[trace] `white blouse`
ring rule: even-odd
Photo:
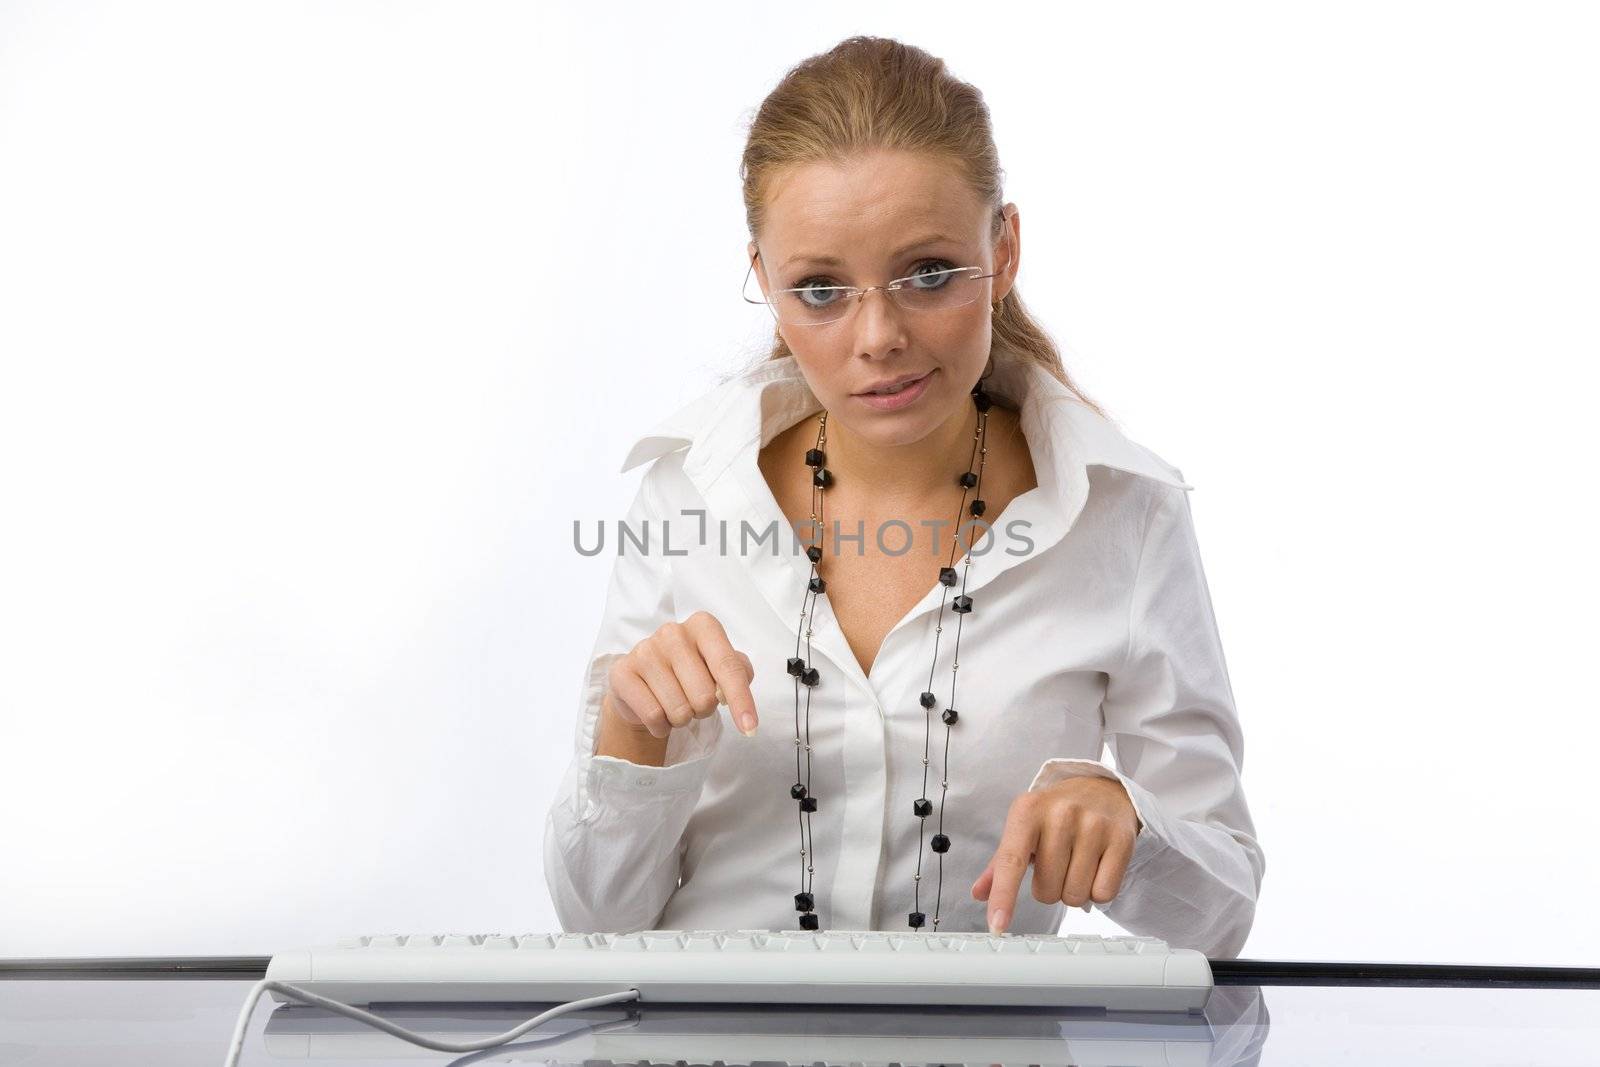
[[[937,583],[953,527],[940,528],[940,558],[929,557],[929,592],[886,634],[869,674],[861,671],[823,593],[814,597],[809,658],[822,677],[810,693],[811,890],[822,929],[905,930],[916,898],[931,930],[987,931],[986,906],[969,892],[997,848],[1014,795],[1082,773],[1116,778],[1127,789],[1141,825],[1120,891],[1102,910],[1123,929],[1220,958],[1236,958],[1249,935],[1265,864],[1241,783],[1243,741],[1181,472],[1122,434],[1044,371],[998,350],[987,390],[1016,404],[1039,484],[1011,501],[977,545],[969,568],[955,558],[965,589]],[[621,529],[598,638],[582,680],[573,757],[547,816],[544,850],[547,881],[558,917],[566,930],[621,933],[647,929],[797,929],[803,865],[795,784],[796,692],[804,731],[805,688],[789,673],[812,564],[756,464],[758,449],[820,407],[792,357],[770,361],[704,394],[633,444],[621,470],[651,461]],[[611,665],[664,623],[703,609],[753,661],[758,731],[746,738],[725,709],[671,733],[662,768],[594,754],[601,701]],[[1066,905],[1033,899],[1031,866],[1019,887],[1010,933],[1054,933],[1061,927]],[[940,789],[956,618],[946,602],[964,591],[973,601],[961,624],[956,723],[949,728],[948,787]],[[930,735],[919,694],[930,688],[938,696]],[[946,854],[926,847],[937,828],[941,794]],[[828,532],[857,530],[850,517],[827,514]],[[925,829],[912,804],[923,795],[934,805]],[[931,687],[935,626],[944,630]],[[1099,762],[1104,743],[1116,767]]]

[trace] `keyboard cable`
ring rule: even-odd
[[[547,1021],[577,1010],[640,999],[640,992],[634,988],[563,1003],[530,1019],[501,1035],[470,1042],[441,1041],[409,1030],[373,1013],[319,995],[282,981],[263,979],[252,987],[234,1032],[224,1067],[236,1067],[256,1003],[264,992],[274,991],[292,999],[325,1009],[369,1025],[427,1049],[446,1052],[471,1052],[493,1048],[509,1042]]]

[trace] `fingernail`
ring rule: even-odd
[[[726,706],[727,702],[722,689],[718,686],[715,693],[715,698],[718,706]]]
[[[741,730],[747,737],[754,735],[756,728],[756,722],[753,716],[746,715],[741,718]]]
[[[990,914],[989,919],[989,931],[991,935],[997,935],[1001,933],[1009,917],[1008,912],[1004,909],[998,909]]]

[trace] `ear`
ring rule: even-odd
[[[1009,202],[1001,208],[1006,221],[995,248],[996,264],[1006,263],[1004,267],[994,279],[994,301],[1003,300],[1015,283],[1021,254],[1020,227],[1020,213],[1014,203]]]

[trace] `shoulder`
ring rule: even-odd
[[[1024,415],[1024,427],[1035,447],[1035,462],[1053,474],[1065,507],[1070,513],[1086,495],[1093,514],[1119,528],[1141,524],[1158,499],[1182,496],[1193,488],[1178,467],[1125,432],[1116,422],[1075,398],[1062,398],[1041,404]]]
[[[625,473],[640,465],[686,449],[702,434],[715,407],[715,402],[720,390],[710,390],[677,410],[644,433],[631,440],[618,473]]]
[[[700,452],[725,450],[734,446],[745,431],[760,428],[762,396],[769,387],[776,385],[804,388],[793,357],[781,360],[768,360],[736,372],[684,404],[642,434],[631,439],[619,470],[622,474],[642,464],[684,449]]]
[[[1182,490],[1190,490],[1194,486],[1185,480],[1181,469],[1129,434],[1120,424],[1083,403],[1075,401],[1051,406],[1063,424],[1063,432],[1069,438],[1068,447],[1076,449],[1084,465],[1103,467]]]

